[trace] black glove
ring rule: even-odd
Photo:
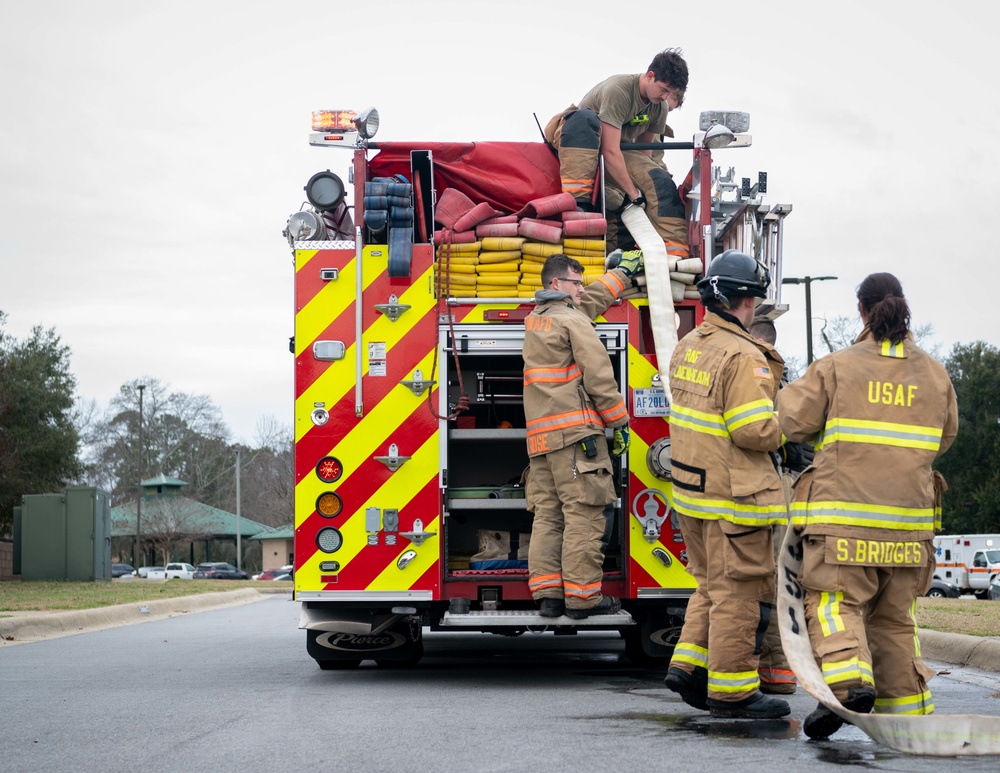
[[[788,441],[778,450],[781,457],[781,463],[783,467],[793,472],[801,472],[811,465],[814,459],[815,454],[814,447],[808,443],[801,443]]]

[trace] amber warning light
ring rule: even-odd
[[[313,132],[332,133],[352,132],[356,131],[356,124],[357,112],[350,110],[320,110],[312,112],[312,128]]]

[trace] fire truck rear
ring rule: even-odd
[[[320,171],[306,183],[307,202],[289,218],[285,234],[293,250],[295,278],[295,526],[294,589],[309,654],[324,669],[353,668],[366,659],[383,666],[414,665],[423,655],[423,631],[475,631],[513,636],[530,631],[572,635],[583,630],[618,631],[630,659],[643,664],[662,663],[671,655],[695,581],[686,572],[684,543],[671,509],[669,411],[651,325],[651,304],[665,304],[681,337],[700,322],[704,312],[693,286],[710,256],[737,247],[767,265],[774,280],[763,311],[780,315],[782,225],[792,206],[764,204],[766,174],[753,183],[712,165],[715,147],[750,145],[746,113],[705,113],[691,142],[657,142],[673,168],[691,169],[680,189],[689,216],[689,242],[699,271],[672,272],[669,298],[636,288],[597,319],[597,334],[604,343],[630,412],[631,449],[614,463],[618,500],[607,510],[603,593],[622,598],[621,613],[580,619],[541,617],[528,589],[526,558],[533,520],[524,500],[523,476],[528,465],[522,392],[524,317],[531,311],[539,263],[552,250],[592,254],[585,279],[603,272],[604,255],[615,246],[631,247],[624,227],[612,238],[553,239],[549,230],[525,231],[518,217],[531,202],[560,193],[558,160],[545,142],[376,142],[377,110],[315,112],[310,144],[351,152],[346,183],[334,172]],[[492,215],[486,225],[516,223],[520,233],[541,233],[547,240],[519,236],[506,243],[485,241],[506,230],[475,228],[474,242],[441,225],[484,204]],[[603,186],[598,186],[597,211],[613,223],[616,212],[603,212]],[[480,263],[483,253],[507,253]],[[671,352],[658,352],[664,368]]]

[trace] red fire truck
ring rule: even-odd
[[[295,510],[294,589],[309,654],[324,669],[353,668],[366,659],[383,666],[413,665],[423,655],[423,631],[477,631],[513,636],[530,631],[572,635],[581,630],[619,631],[629,658],[648,665],[669,659],[695,581],[685,572],[685,547],[670,507],[668,406],[651,331],[650,303],[671,303],[639,292],[614,304],[596,323],[630,410],[631,449],[614,464],[619,499],[608,511],[603,592],[623,599],[621,613],[578,620],[540,617],[529,592],[525,557],[533,520],[523,497],[522,474],[528,465],[522,392],[524,318],[534,302],[526,265],[529,253],[514,257],[504,293],[440,270],[443,257],[467,255],[476,248],[444,231],[440,204],[447,199],[488,206],[495,223],[507,223],[530,202],[560,193],[558,160],[550,147],[540,142],[375,142],[379,113],[324,110],[314,115],[312,146],[342,148],[352,155],[346,181],[331,171],[319,171],[306,184],[307,203],[289,218],[285,233],[294,254]],[[780,315],[782,225],[792,206],[765,204],[766,174],[740,180],[712,164],[719,133],[732,146],[749,145],[747,113],[705,113],[691,142],[657,142],[672,167],[691,170],[680,189],[689,216],[691,254],[703,263],[723,249],[737,248],[765,262],[774,278],[765,311]],[[677,336],[699,323],[704,312],[683,276],[673,307]],[[622,228],[616,238],[622,247],[629,234]],[[604,214],[602,185],[597,209]]]

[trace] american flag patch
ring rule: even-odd
[[[753,370],[754,377],[763,379],[766,378],[770,378],[770,372],[769,368],[765,367],[755,367]]]

